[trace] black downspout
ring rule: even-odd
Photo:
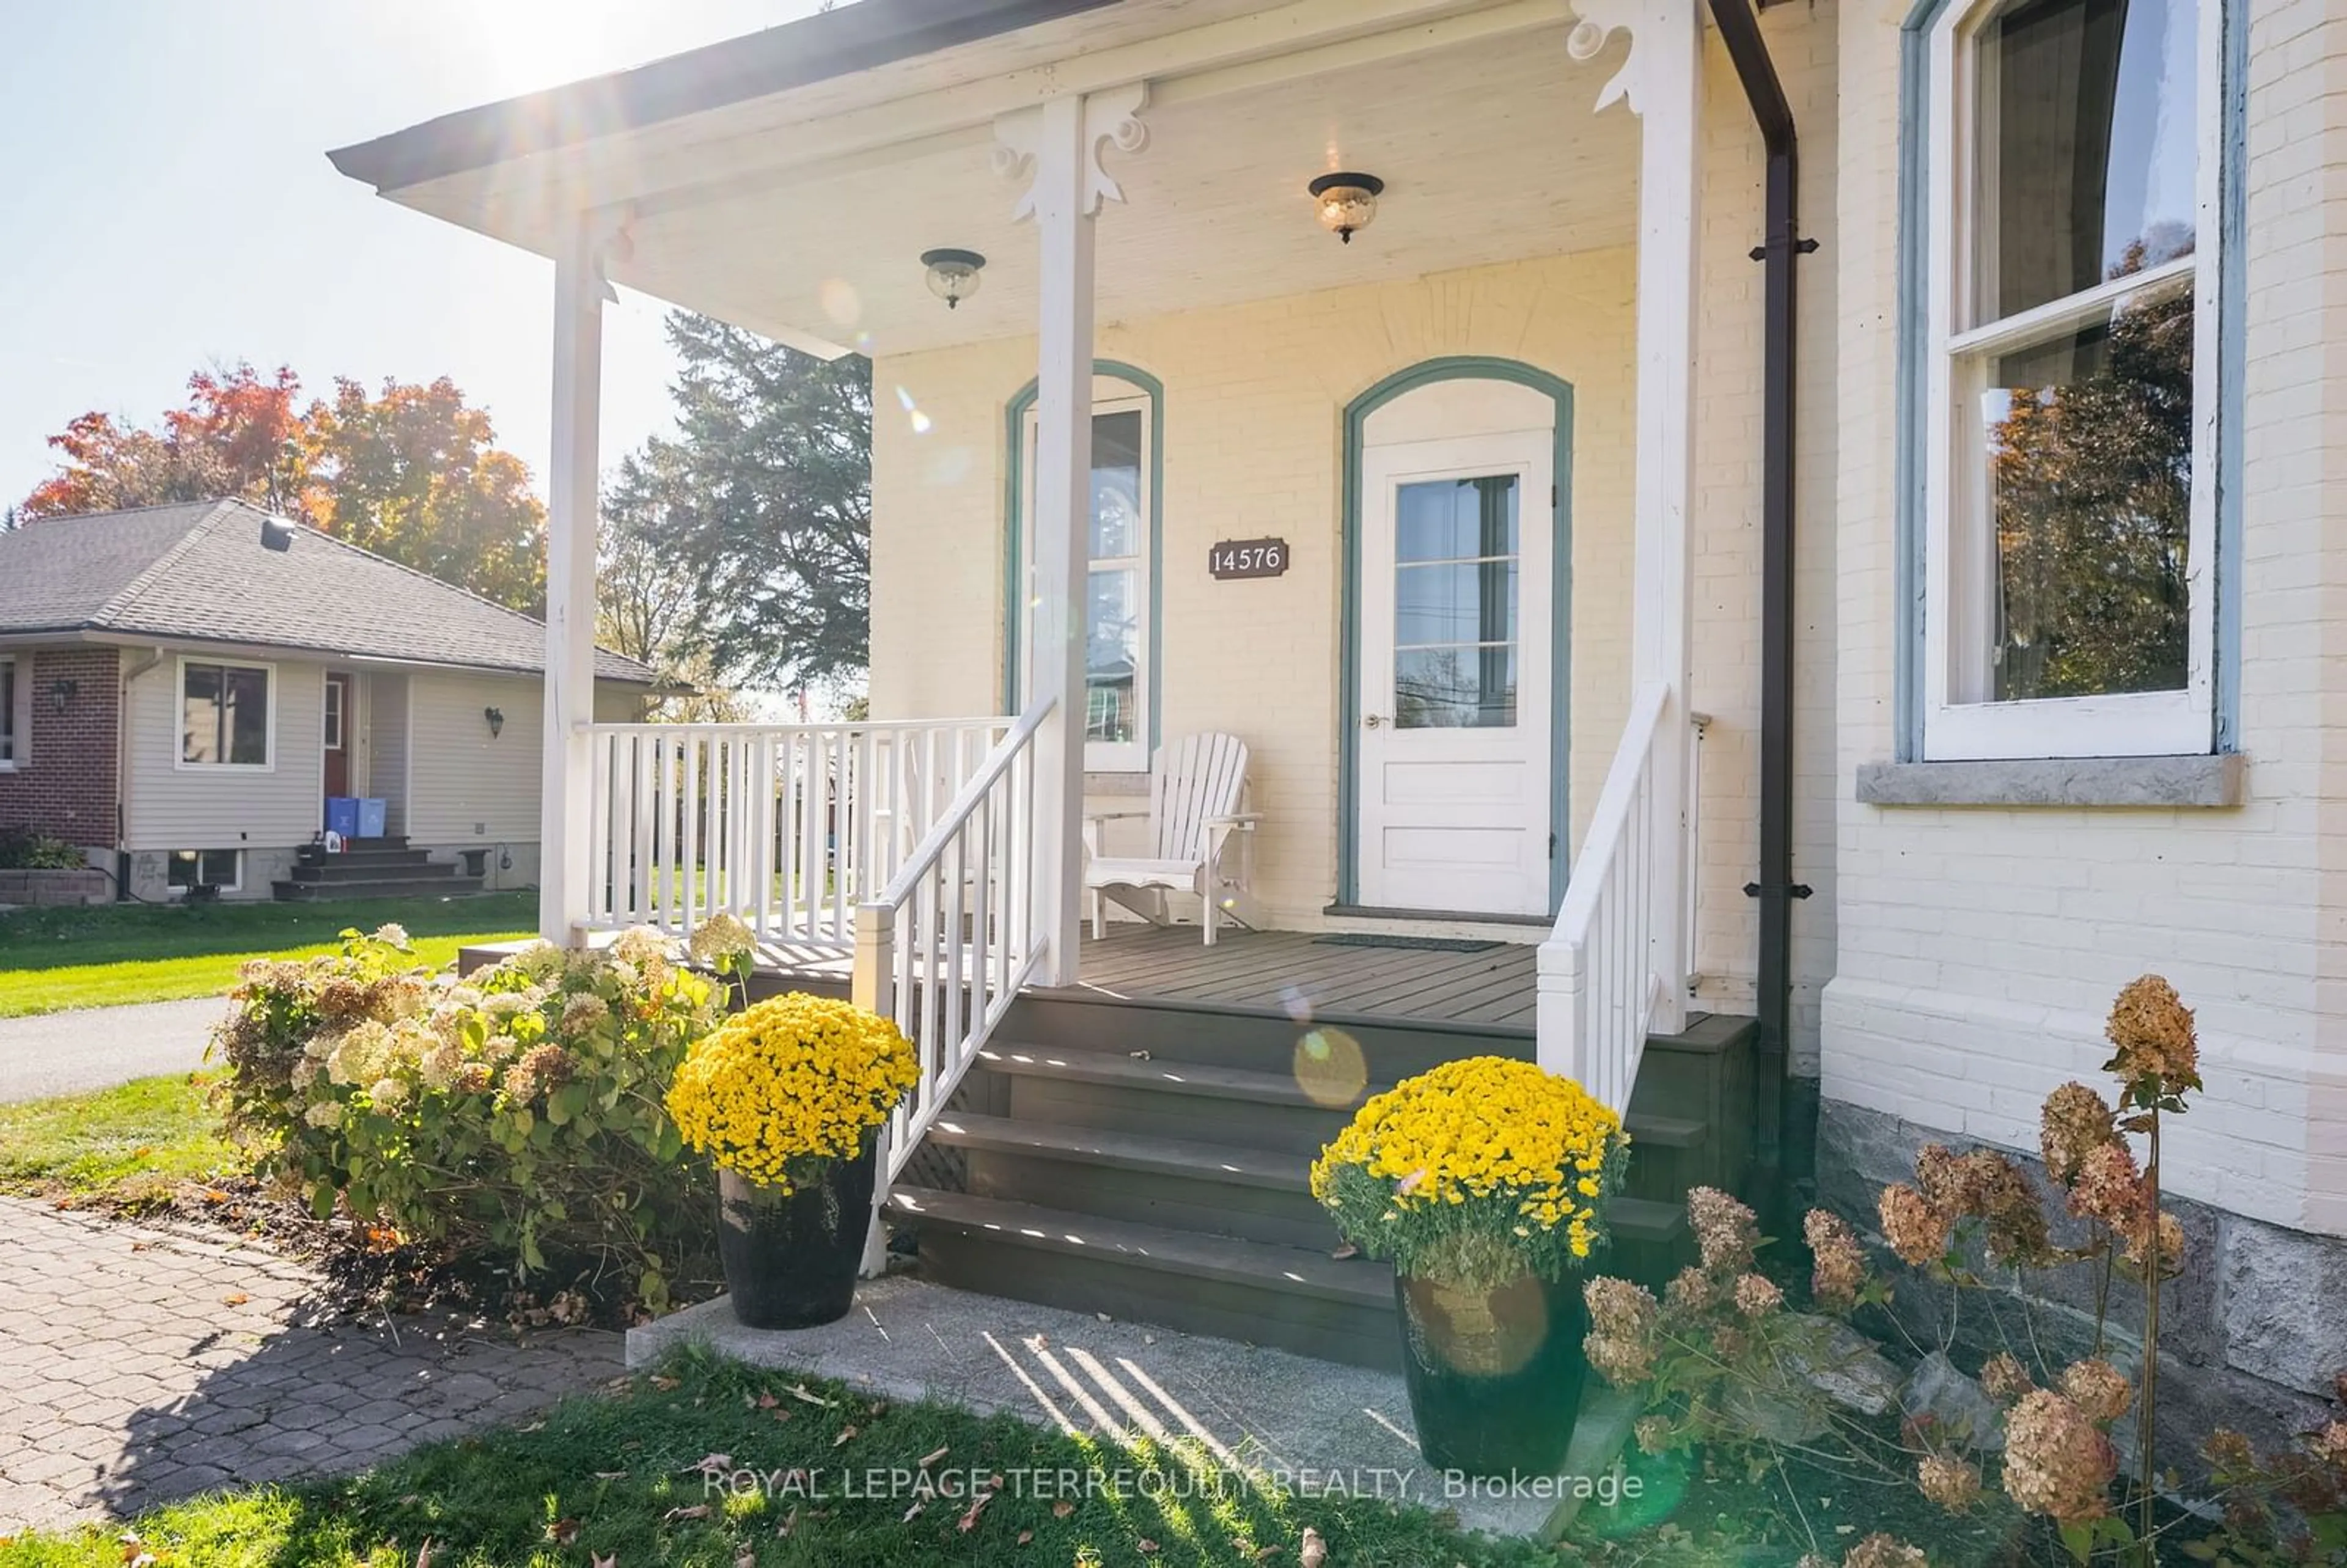
[[[1760,30],[1752,0],[1710,0],[1710,9],[1747,99],[1767,151],[1766,240],[1751,255],[1765,264],[1762,460],[1761,683],[1758,878],[1744,890],[1760,902],[1756,987],[1760,1057],[1756,1065],[1756,1172],[1762,1192],[1813,1173],[1814,1100],[1804,1096],[1803,1114],[1788,1118],[1786,1102],[1789,1032],[1791,901],[1811,892],[1793,880],[1792,856],[1796,336],[1796,260],[1816,244],[1799,238],[1797,225],[1798,147],[1793,117]]]

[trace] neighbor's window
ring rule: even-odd
[[[1137,396],[1096,401],[1092,432],[1089,591],[1085,645],[1087,770],[1094,771],[1146,771],[1148,764],[1152,545],[1148,398]],[[1037,425],[1031,408],[1024,423],[1022,519],[1032,519]],[[1021,689],[1031,689],[1031,623],[1021,622]],[[1021,581],[1029,580],[1032,527],[1021,525]]]
[[[12,658],[0,658],[0,769],[14,769],[18,764],[18,674],[16,661]]]
[[[183,661],[180,665],[181,744],[179,760],[182,766],[212,765],[266,767],[270,764],[271,715],[271,670],[266,666]]]
[[[169,854],[167,869],[167,886],[181,891],[201,884],[232,891],[241,888],[241,852],[234,849],[210,850],[180,850]]]
[[[2206,753],[2213,743],[2211,693],[2217,147],[2217,0],[2023,0],[1959,8],[1935,35],[1929,546],[1927,573],[1924,755],[1932,758]]]

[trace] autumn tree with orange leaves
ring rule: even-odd
[[[423,385],[386,379],[378,395],[351,378],[337,379],[333,398],[300,405],[300,379],[286,366],[265,377],[242,363],[190,377],[188,402],[150,430],[96,411],[77,417],[48,442],[64,457],[61,472],[37,487],[18,508],[25,521],[180,501],[234,497],[262,505],[501,604],[534,614],[543,610],[544,507],[530,491],[528,466],[497,446],[491,420],[445,377]]]

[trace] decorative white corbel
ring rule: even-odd
[[[1082,210],[1086,216],[1097,214],[1103,200],[1125,200],[1121,186],[1100,161],[1103,144],[1113,144],[1122,154],[1136,154],[1146,147],[1149,131],[1139,115],[1148,100],[1145,81],[1085,95],[1083,134],[1084,190]],[[995,121],[997,142],[991,157],[995,172],[1005,179],[1029,179],[1014,208],[1014,220],[1033,216],[1034,194],[1031,175],[1041,136],[1042,108],[1038,105],[1002,114]]]
[[[1637,46],[1640,36],[1648,27],[1665,25],[1664,13],[1682,7],[1687,0],[1567,0],[1579,19],[1568,36],[1565,48],[1572,58],[1583,64],[1598,56],[1614,30],[1627,31],[1631,36],[1631,56],[1600,91],[1592,111],[1604,109],[1617,100],[1624,101],[1632,113],[1642,114],[1642,63]]]

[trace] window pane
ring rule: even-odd
[[[1401,565],[1397,569],[1397,647],[1468,642],[1511,643],[1516,637],[1517,566],[1512,559],[1475,562]]]
[[[238,850],[210,850],[202,852],[199,862],[201,880],[210,884],[231,886],[238,883]]]
[[[1996,320],[2194,251],[2197,179],[2197,14],[2194,0],[2034,0],[2010,7],[1983,29],[1979,45],[1980,226],[1974,325]]]
[[[1512,474],[1471,479],[1415,482],[1399,486],[1397,499],[1397,559],[1401,561],[1457,560],[1517,553],[1517,478]]]
[[[1092,571],[1090,579],[1086,673],[1088,691],[1087,739],[1095,741],[1129,742],[1138,739],[1137,678],[1140,655],[1140,573],[1128,568]]]
[[[0,763],[15,760],[15,663],[12,661],[0,661]]]
[[[217,665],[190,664],[184,669],[182,760],[190,763],[215,763],[220,761],[222,668]]]
[[[239,765],[261,765],[267,764],[268,673],[263,670],[228,668],[224,672],[226,761]]]
[[[1994,700],[2006,701],[2182,689],[2186,685],[2189,625],[2186,576],[2190,511],[2193,307],[2189,294],[2180,293],[2116,312],[2109,322],[1991,359],[1983,402],[1987,489],[1993,504],[1996,641],[1993,655]]]
[[[199,853],[195,851],[180,851],[170,854],[167,866],[167,885],[171,887],[183,888],[192,886],[200,880]]]
[[[1096,415],[1093,420],[1092,465],[1093,517],[1090,552],[1093,559],[1135,557],[1142,553],[1140,541],[1144,538],[1141,507],[1142,413],[1135,409]]]
[[[1466,646],[1399,650],[1396,657],[1394,723],[1398,728],[1510,727],[1515,723],[1516,652],[1512,646],[1484,647]]]

